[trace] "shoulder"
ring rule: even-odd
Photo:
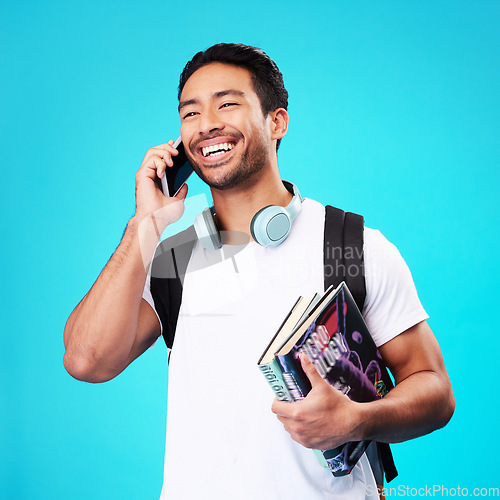
[[[312,216],[319,216],[324,217],[325,211],[325,206],[311,198],[304,198],[302,204],[302,208],[301,212],[306,213]]]
[[[364,264],[366,288],[366,299],[363,314],[375,341],[378,347],[419,322],[429,318],[420,302],[411,273],[406,263],[396,246],[388,240],[380,231],[365,227],[364,234]]]
[[[304,198],[302,203],[300,212],[293,222],[294,232],[299,233],[302,235],[322,234],[324,229],[325,213],[325,207],[316,201],[309,198]]]
[[[365,226],[364,229],[364,248],[365,260],[378,264],[384,262],[388,259],[392,261],[395,260],[399,263],[404,262],[399,251],[396,246],[385,237],[380,230],[370,228]]]
[[[409,281],[413,282],[410,271],[398,248],[391,242],[378,230],[370,228],[365,226],[363,248],[364,254],[365,276],[367,282],[372,288],[376,288],[379,293],[385,291],[384,286],[393,286],[401,281],[405,283]]]

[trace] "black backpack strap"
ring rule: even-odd
[[[350,212],[346,213],[337,208],[327,205],[325,216],[324,243],[324,283],[325,291],[330,285],[337,286],[344,280],[361,312],[362,311],[366,295],[363,261],[363,239],[364,217]]]
[[[398,472],[395,465],[394,460],[391,449],[389,443],[377,442],[376,445],[378,452],[379,461],[382,465],[382,471],[385,475],[385,478],[388,483],[398,476]],[[384,484],[383,483],[383,477],[381,473],[381,481],[380,485]]]
[[[163,330],[162,334],[168,349],[172,349],[182,297],[183,282],[193,247],[197,238],[193,225],[189,228],[171,237],[164,240],[157,246],[151,267],[151,291],[156,311],[160,319]]]
[[[366,296],[366,286],[364,276],[363,236],[364,232],[364,217],[353,213],[345,212],[328,204],[325,208],[324,248],[324,284],[325,290],[331,285],[336,286],[345,281],[360,311],[362,311]],[[368,447],[366,452],[377,484],[383,486],[384,473],[388,483],[398,475],[390,447],[388,443],[373,442]]]
[[[363,254],[364,232],[364,217],[350,212],[345,212],[343,235],[344,242],[343,251],[345,271],[345,281],[358,306],[359,310],[362,312],[366,296],[366,288],[364,276],[364,263]]]

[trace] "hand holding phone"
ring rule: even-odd
[[[149,148],[146,153],[139,169],[135,174],[136,188],[136,205],[135,220],[141,221],[145,219],[149,220],[153,214],[156,226],[161,233],[165,227],[179,219],[184,209],[184,200],[187,193],[187,187],[182,187],[187,176],[183,174],[183,180],[179,182],[171,182],[171,187],[168,186],[168,178],[173,180],[177,177],[173,175],[176,170],[185,172],[186,166],[181,169],[183,162],[177,160],[180,151],[173,146],[179,147],[179,140],[175,142],[172,140],[167,143]],[[165,187],[162,189],[162,180]],[[177,168],[173,168],[174,162]]]
[[[165,196],[175,196],[193,172],[193,169],[187,158],[183,144],[181,141],[181,136],[174,142],[173,147],[178,150],[179,154],[175,156],[172,156],[173,166],[171,167],[167,166],[165,173],[161,179],[162,190]]]

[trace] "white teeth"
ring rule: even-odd
[[[206,157],[212,154],[216,154],[233,149],[234,145],[231,143],[220,143],[222,144],[212,145],[207,147],[203,147],[202,150],[202,154]]]

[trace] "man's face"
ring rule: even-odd
[[[197,70],[187,81],[182,92],[179,105],[181,124],[181,134],[188,157],[197,173],[210,187],[222,190],[239,186],[254,176],[268,164],[270,153],[275,147],[271,138],[269,123],[270,117],[264,117],[259,99],[253,88],[250,72],[243,68],[219,63],[212,63]]]

